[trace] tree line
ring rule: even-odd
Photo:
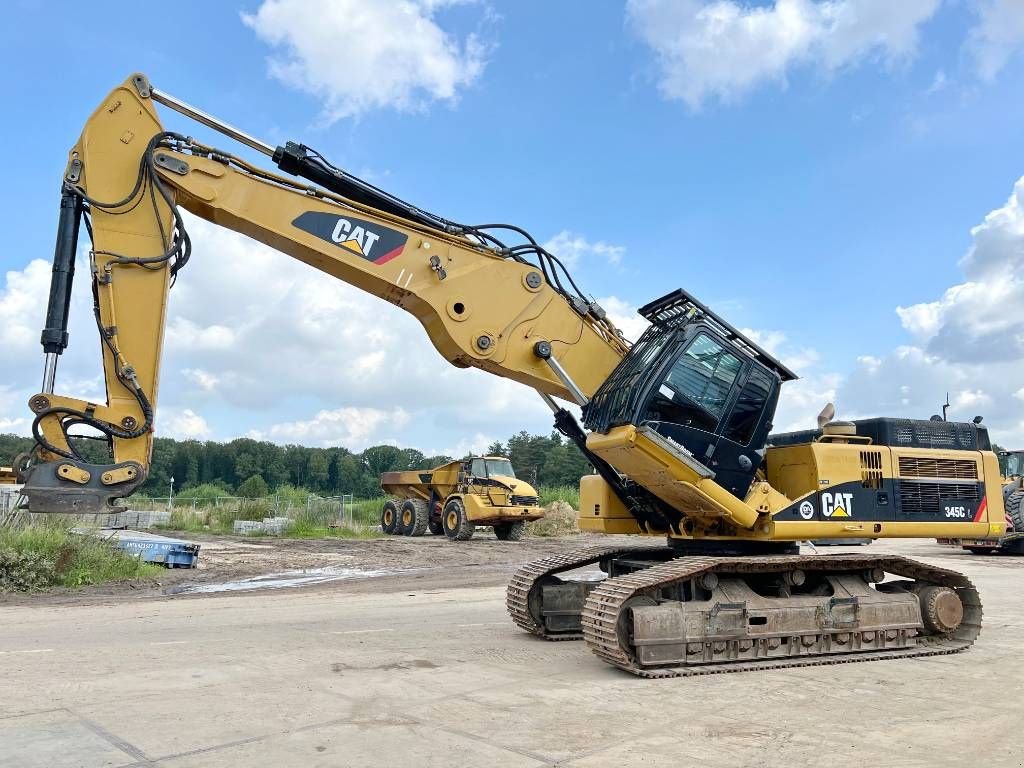
[[[373,446],[357,453],[342,447],[318,448],[241,438],[226,442],[187,440],[156,437],[149,476],[140,491],[151,496],[168,496],[172,476],[176,493],[198,488],[223,489],[224,495],[263,496],[285,487],[302,488],[320,495],[352,494],[358,498],[370,498],[380,495],[379,478],[382,472],[434,467],[451,461],[453,457],[443,455],[427,456],[417,449],[385,445]],[[590,466],[574,445],[555,432],[547,436],[535,435],[523,431],[502,442],[495,442],[487,448],[487,455],[509,457],[519,477],[536,486],[577,485],[580,476],[591,471]],[[17,454],[31,450],[32,438],[3,433],[0,437],[0,457],[8,466]],[[80,439],[75,446],[85,459],[93,463],[108,463],[110,459],[104,442]]]

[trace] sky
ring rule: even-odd
[[[1024,0],[601,0],[392,0],[242,0],[213,3],[179,0],[172,15],[156,4],[11,1],[4,8],[9,34],[0,54],[6,84],[0,224],[1,431],[29,433],[28,397],[38,391],[43,366],[39,334],[44,319],[60,186],[67,153],[92,109],[133,71],[144,71],[156,86],[274,145],[290,140],[312,145],[336,164],[449,219],[518,223],[571,265],[578,284],[600,301],[633,339],[643,328],[634,308],[682,286],[768,347],[801,375],[783,387],[776,429],[808,428],[827,401],[846,419],[878,415],[928,418],[949,397],[951,419],[983,415],[996,441],[1015,449],[1024,442]],[[459,456],[522,430],[549,432],[551,414],[528,387],[444,363],[412,316],[226,229],[189,217],[194,253],[170,295],[156,432],[167,437],[228,440],[239,436],[356,450],[384,442]],[[102,401],[103,387],[87,282],[77,280],[69,346],[58,367],[57,391]],[[267,165],[267,161],[163,108],[164,124]]]

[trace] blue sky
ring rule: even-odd
[[[1,53],[8,84],[1,134],[6,152],[0,314],[13,338],[1,354],[9,377],[0,390],[0,428],[26,431],[25,400],[37,385],[46,274],[33,260],[51,256],[60,175],[83,120],[108,91],[136,69],[148,73],[154,84],[272,143],[298,139],[391,191],[452,219],[519,223],[575,260],[578,282],[621,315],[677,286],[686,287],[799,367],[803,379],[785,394],[777,423],[784,428],[809,423],[828,398],[847,416],[880,414],[928,417],[949,391],[958,418],[983,413],[999,439],[1024,443],[1024,291],[1019,281],[1024,225],[1008,201],[1023,170],[1024,3],[1008,0],[851,0],[559,2],[452,2],[444,0],[199,3],[184,1],[169,15],[143,3],[126,15],[123,4],[11,2],[5,13],[11,35]],[[432,451],[458,451],[524,428],[543,432],[549,421],[534,392],[477,373],[448,370],[411,320],[233,234],[195,222],[196,254],[171,295],[169,320],[182,342],[168,349],[161,385],[163,434],[222,439],[251,434],[283,442],[365,444],[390,440]],[[101,396],[92,329],[80,322],[58,380],[92,398]],[[269,319],[293,320],[311,305],[316,319],[266,345]],[[211,138],[172,114],[166,125]],[[994,225],[971,235],[992,211]]]

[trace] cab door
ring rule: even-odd
[[[779,387],[778,378],[759,364],[736,353],[728,343],[706,330],[700,330],[650,391],[643,409],[642,420],[661,434],[686,447],[696,459],[715,472],[717,483],[738,497],[744,497],[763,458],[764,437],[770,427],[765,416],[769,404],[773,410]]]

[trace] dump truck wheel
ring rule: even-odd
[[[428,528],[431,534],[436,535],[444,535],[443,523],[440,517],[435,520],[432,516],[428,522]]]
[[[1015,532],[1024,532],[1024,489],[1011,493],[1007,499],[1005,505],[1006,513],[1012,523]]]
[[[396,527],[396,534],[404,536],[411,535],[415,521],[415,509],[410,506],[406,506],[409,500],[401,501],[398,514],[398,519]]]
[[[390,499],[384,503],[381,515],[381,528],[384,533],[394,535],[397,531],[397,526],[399,518],[399,507],[397,501]]]
[[[401,505],[401,531],[403,535],[414,536],[422,536],[427,527],[429,514],[426,502],[416,499],[408,499]]]
[[[520,521],[516,522],[494,525],[494,531],[497,538],[503,541],[516,541],[521,540],[525,532],[525,521]]]
[[[442,521],[445,534],[450,539],[456,541],[464,541],[472,538],[476,525],[468,520],[463,504],[460,499],[452,499],[445,505],[442,516]]]

